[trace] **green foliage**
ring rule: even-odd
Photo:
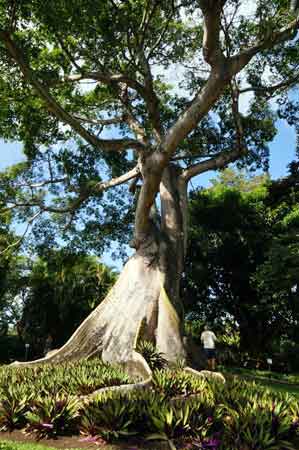
[[[20,318],[20,307],[14,300],[16,296],[20,293],[23,283],[23,279],[24,277],[22,272],[24,264],[24,258],[17,254],[13,244],[17,237],[8,230],[11,224],[11,218],[10,214],[1,211],[0,218],[0,339],[8,333],[10,325],[15,325]],[[4,361],[4,360],[0,355],[0,360]],[[0,205],[2,203],[0,195]]]
[[[92,310],[100,303],[115,280],[116,276],[114,272],[103,264],[94,257],[83,254],[71,253],[67,250],[53,251],[44,251],[43,255],[34,262],[27,276],[27,293],[25,299],[22,317],[19,323],[23,338],[30,343],[36,356],[43,353],[46,338],[50,334],[53,339],[52,348],[62,345]]]
[[[163,396],[170,397],[174,397],[178,396],[183,395],[187,396],[193,394],[198,394],[206,390],[205,394],[208,395],[208,390],[205,382],[201,379],[196,378],[191,376],[182,370],[175,371],[171,370],[156,370],[153,374],[153,385],[155,390]]]
[[[266,177],[245,178],[244,174],[228,170],[224,171],[218,181],[213,180],[213,187],[192,193],[190,212],[190,240],[185,279],[182,286],[187,309],[196,313],[196,317],[202,324],[207,321],[213,323],[213,328],[219,337],[239,332],[241,350],[252,354],[276,352],[285,335],[296,342],[298,314],[296,282],[299,265],[298,256],[298,233],[297,214],[299,194],[298,187],[298,169],[294,168],[291,174],[285,179],[270,182]],[[231,333],[224,328],[233,326]],[[236,322],[239,330],[233,329]],[[233,362],[233,355],[227,357]]]
[[[0,420],[0,430],[8,431],[12,431],[18,428],[23,428],[26,422],[26,412],[28,411],[32,395],[33,394],[29,395],[25,387],[17,384],[8,383],[1,386]]]
[[[138,352],[142,355],[152,370],[160,369],[164,368],[167,364],[167,362],[162,353],[158,351],[153,343],[149,341],[142,340],[137,344],[136,351]]]
[[[93,436],[98,435],[108,441],[115,439],[129,436],[137,433],[137,431],[132,431],[132,425],[138,422],[138,410],[139,408],[137,399],[128,397],[113,391],[109,393],[98,394],[89,405],[85,408],[80,430],[84,434]]]
[[[93,365],[103,365],[98,361],[81,362],[57,368],[45,366],[25,369],[11,368],[0,371],[1,385],[1,399],[0,418],[1,428],[10,430],[22,428],[40,438],[80,432],[93,442],[98,442],[102,439],[112,441],[119,439],[128,439],[132,435],[150,439],[168,441],[169,445],[183,448],[218,449],[228,449],[237,450],[241,448],[272,449],[296,449],[298,444],[298,430],[299,411],[297,399],[281,393],[275,393],[256,384],[228,376],[225,384],[199,379],[189,374],[167,370],[159,371],[154,374],[152,389],[129,393],[108,391],[97,394],[87,402],[80,401],[65,387],[72,384],[71,371],[85,367],[92,369]],[[115,370],[106,366],[110,371]],[[53,378],[51,383],[50,372]]]
[[[4,336],[0,336],[0,363],[8,363],[15,360],[20,360],[24,358],[25,350],[24,342],[20,340],[19,336],[15,335],[8,335]]]
[[[104,364],[101,360],[95,359],[88,361],[83,361],[75,363],[65,363],[58,366],[46,365],[38,367],[26,368],[0,367],[0,396],[5,386],[16,385],[22,385],[22,387],[27,394],[32,393],[36,398],[41,396],[43,398],[51,395],[55,396],[62,393],[70,396],[79,395],[86,395],[100,388],[110,386],[115,386],[123,384],[128,384],[132,381],[121,369]]]
[[[76,429],[76,423],[79,416],[79,409],[81,406],[81,402],[77,399],[60,393],[55,395],[49,395],[35,398],[30,403],[30,409],[26,414],[26,422],[27,420],[26,432],[30,434],[34,433],[38,439],[45,437],[53,437],[57,435],[72,434]]]
[[[238,384],[233,387],[242,389],[241,393],[236,394],[236,391],[231,392],[227,404],[218,406],[218,411],[223,415],[224,431],[227,437],[227,444],[234,448],[237,442],[241,449],[242,446],[259,449],[269,449],[278,450],[282,448],[291,449],[295,449],[294,445],[292,441],[297,429],[298,405],[290,398],[271,398],[268,392],[252,389],[247,385],[243,383]]]

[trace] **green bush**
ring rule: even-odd
[[[33,395],[27,394],[26,390],[23,385],[15,384],[9,384],[3,386],[1,391],[0,414],[0,431],[13,431],[14,429],[23,428],[26,423],[26,419],[25,415],[29,408],[30,402]]]

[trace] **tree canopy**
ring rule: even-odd
[[[224,171],[219,178],[214,180],[212,187],[192,193],[192,199],[190,205],[190,240],[183,286],[186,305],[189,311],[196,311],[203,320],[219,323],[227,320],[239,325],[242,349],[254,353],[268,351],[284,339],[297,340],[299,317],[297,284],[299,263],[298,256],[298,200],[299,190],[298,165],[293,164],[291,174],[285,179],[271,181],[267,176],[248,178],[229,170]],[[221,216],[221,221],[216,219]]]
[[[145,181],[142,161],[155,158],[160,168],[172,161],[184,168],[186,179],[209,169],[216,169],[236,159],[253,167],[267,164],[269,145],[276,133],[275,119],[282,116],[296,127],[298,110],[295,98],[288,91],[297,85],[299,54],[296,38],[298,21],[287,0],[241,2],[237,0],[186,0],[182,1],[104,0],[100,2],[75,0],[27,1],[1,0],[0,5],[0,136],[5,139],[22,142],[27,161],[1,174],[1,193],[8,209],[12,211],[16,219],[28,221],[28,228],[44,220],[42,234],[37,224],[34,231],[38,240],[47,228],[50,215],[58,230],[47,231],[53,241],[59,230],[63,238],[77,248],[89,245],[100,254],[111,239],[126,240],[132,231],[132,211],[137,206],[122,184],[140,178]],[[146,204],[151,205],[157,192],[157,183],[146,189]],[[240,104],[249,91],[253,96],[246,110],[240,111]],[[75,230],[82,238],[71,239]],[[140,205],[143,215],[149,208]]]

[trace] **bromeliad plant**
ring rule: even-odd
[[[32,396],[28,394],[22,385],[9,385],[5,387],[3,385],[1,390],[0,411],[0,431],[13,431],[14,429],[23,428],[26,422],[26,416]]]
[[[226,446],[234,450],[238,450],[241,448],[259,450],[276,450],[287,449],[294,450],[298,448],[298,441],[296,444],[298,429],[298,402],[294,398],[287,395],[275,394],[264,388],[257,386],[252,383],[230,381],[228,387],[236,388],[242,386],[242,390],[230,389],[216,393],[216,398],[222,397],[222,403],[217,403],[217,413],[222,416],[222,422],[224,429],[224,437]]]
[[[62,392],[71,395],[87,395],[98,389],[105,387],[131,383],[133,381],[120,368],[110,366],[104,363],[99,359],[94,359],[89,361],[83,360],[77,362],[59,365],[60,366],[45,365],[38,367],[24,368],[14,368],[10,367],[0,368],[0,397],[4,386],[18,385],[22,385],[25,391],[32,393],[36,396],[45,397]]]
[[[41,397],[32,401],[31,403],[30,410],[26,414],[27,425],[26,428],[26,432],[30,434],[34,433],[38,439],[45,437],[53,437],[59,435],[63,435],[76,432],[77,428],[81,403],[78,399],[62,394],[56,394],[55,396]]]
[[[159,370],[165,368],[167,365],[167,361],[164,357],[162,353],[158,351],[153,343],[149,341],[143,340],[141,340],[138,344],[136,348],[136,351],[142,355],[152,370]]]
[[[174,371],[165,369],[163,370],[155,371],[153,374],[153,385],[155,390],[160,393],[168,397],[184,396],[188,396],[194,394],[205,393],[207,396],[211,391],[209,384],[203,379],[197,378],[187,373],[182,370]]]
[[[93,400],[85,409],[82,415],[80,428],[80,432],[85,435],[93,436],[99,436],[107,441],[111,441],[120,438],[127,437],[138,433],[134,426],[138,421],[140,411],[137,400],[137,397],[126,395],[111,391],[97,395]]]
[[[261,386],[229,376],[225,384],[199,379],[181,370],[162,369],[154,371],[151,390],[122,394],[116,391],[110,391],[96,395],[87,405],[77,399],[102,387],[128,383],[132,381],[118,368],[111,367],[99,360],[92,360],[57,366],[46,366],[22,369],[8,367],[0,368],[0,430],[9,430],[22,428],[39,438],[75,433],[80,433],[97,442],[101,440],[111,441],[127,437],[134,434],[152,439],[166,440],[172,448],[178,444],[194,449],[203,450],[250,450],[275,450],[299,448],[299,406],[296,398],[269,391]]]

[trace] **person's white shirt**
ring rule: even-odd
[[[205,330],[201,335],[201,342],[203,343],[203,347],[206,349],[215,349],[215,343],[217,340],[216,336],[215,335],[212,331]]]

